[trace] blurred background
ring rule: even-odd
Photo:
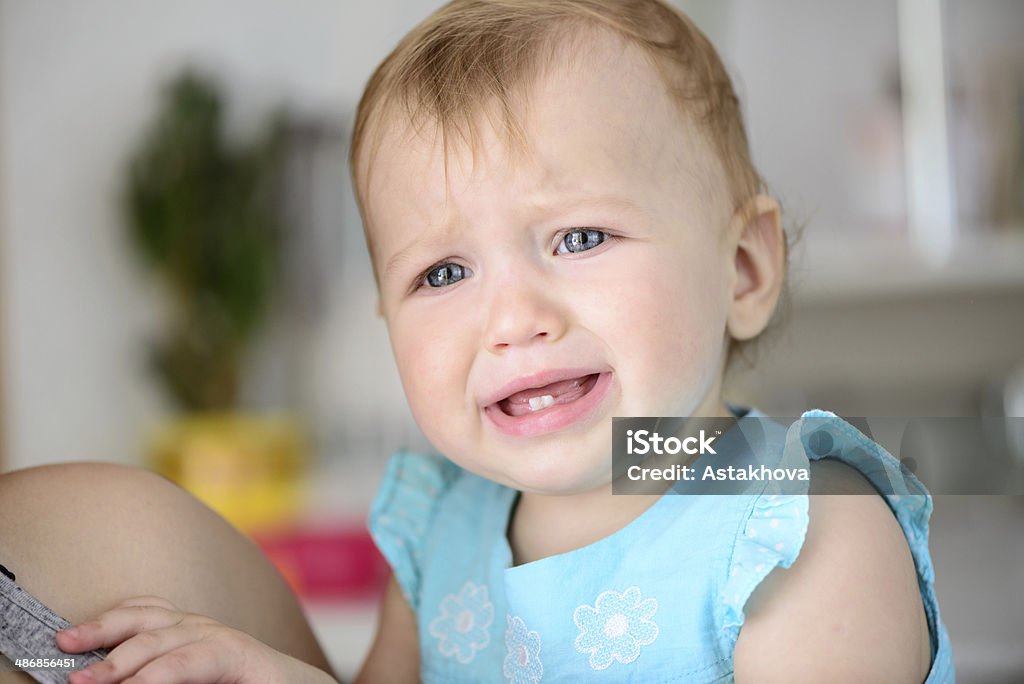
[[[385,571],[364,531],[365,514],[391,450],[426,447],[405,406],[382,323],[375,315],[375,289],[344,161],[355,104],[371,71],[405,32],[441,4],[430,0],[379,0],[371,4],[317,0],[113,1],[0,0],[0,471],[72,460],[107,460],[154,468],[184,483],[261,543],[299,593],[339,673],[354,674],[373,634],[376,596]],[[790,306],[785,322],[757,351],[754,374],[737,367],[727,397],[782,416],[819,406],[847,416],[1024,415],[1024,47],[1024,2],[1015,0],[871,0],[834,4],[805,0],[677,0],[718,45],[744,105],[755,160],[785,209],[790,234],[801,236],[792,253]],[[936,497],[932,542],[941,605],[963,682],[1024,682],[1024,504],[1019,497]]]

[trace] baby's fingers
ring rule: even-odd
[[[147,665],[170,654],[174,654],[170,660],[177,662],[194,647],[196,642],[205,636],[204,625],[198,619],[195,624],[184,624],[196,616],[191,616],[180,625],[168,628],[143,632],[130,638],[112,651],[104,661],[94,664],[82,671],[71,674],[69,678],[70,684],[105,684],[111,682],[121,682],[144,669]],[[196,670],[192,666],[187,672],[192,677]],[[165,681],[162,679],[147,679],[140,681]]]
[[[114,646],[141,632],[165,628],[179,624],[184,616],[181,612],[163,607],[150,605],[123,605],[102,614],[94,620],[62,631],[57,634],[57,645],[66,652],[77,653],[94,649]]]
[[[202,684],[240,679],[243,663],[246,659],[241,643],[233,644],[231,635],[225,634],[221,638],[197,641],[159,657],[143,667],[133,676],[123,684]],[[257,668],[253,671],[260,672],[265,668]]]

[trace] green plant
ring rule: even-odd
[[[191,411],[226,410],[236,405],[243,357],[269,306],[279,266],[282,229],[279,212],[287,125],[286,117],[278,112],[256,140],[232,146],[224,138],[221,99],[212,80],[187,72],[168,84],[160,112],[130,163],[124,202],[130,236],[145,260],[164,281],[172,300],[171,325],[164,338],[153,344],[152,359],[154,369],[179,407]]]

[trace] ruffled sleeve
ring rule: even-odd
[[[801,440],[811,461],[829,458],[841,461],[863,474],[885,500],[903,529],[920,572],[929,583],[935,579],[927,551],[928,524],[933,507],[932,499],[924,485],[891,454],[852,425],[830,412],[815,410],[804,413],[800,424]],[[920,553],[923,544],[924,553]]]
[[[750,512],[735,541],[725,580],[721,592],[722,629],[726,644],[727,652],[731,652],[745,618],[744,607],[755,589],[776,566],[789,568],[796,559],[802,547],[808,526],[808,498],[801,495],[762,494],[756,498]]]
[[[720,632],[723,651],[731,656],[741,627],[745,621],[744,606],[756,588],[775,567],[789,568],[799,555],[807,532],[809,503],[804,484],[803,493],[778,493],[775,483],[768,483],[760,493],[745,498],[751,500],[735,536],[724,579],[721,583],[718,602]],[[799,429],[790,428],[779,466],[807,468],[809,463],[800,438]],[[791,492],[793,485],[789,484],[786,488]]]
[[[839,460],[858,471],[871,483],[891,509],[905,536],[916,567],[919,587],[931,637],[932,668],[926,683],[952,681],[952,651],[947,631],[941,621],[934,589],[934,571],[928,551],[928,522],[933,502],[923,485],[888,452],[853,426],[835,415],[824,411],[809,411],[788,428],[782,457],[785,467],[808,467],[812,461],[827,459]],[[752,499],[735,531],[735,537],[718,596],[718,624],[720,628],[720,646],[725,657],[731,658],[744,618],[744,606],[756,588],[775,567],[791,567],[801,551],[809,523],[807,491],[782,494],[768,484]]]
[[[371,509],[369,520],[369,530],[378,548],[390,564],[394,575],[411,607],[417,610],[420,597],[424,541],[434,520],[440,501],[451,486],[459,471],[457,467],[444,459],[411,452],[399,452],[390,460],[386,474]]]
[[[952,647],[947,630],[941,619],[935,588],[935,574],[928,547],[929,521],[933,508],[933,498],[913,473],[881,446],[869,438],[854,426],[830,412],[816,410],[805,413],[800,421],[802,442],[811,461],[829,458],[841,461],[862,473],[885,500],[901,527],[908,544],[917,572],[919,588],[930,632],[932,667],[925,684],[952,681],[954,675]]]

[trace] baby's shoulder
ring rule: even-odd
[[[812,495],[866,495],[863,504],[870,508],[880,507],[888,511],[888,507],[878,492],[870,483],[861,471],[839,460],[831,458],[809,461],[810,479],[808,493]]]
[[[922,682],[930,666],[929,630],[922,603],[915,564],[904,532],[889,506],[859,471],[837,460],[812,461],[807,531],[803,545],[791,568],[776,568],[752,594],[746,606],[746,619],[736,643],[734,661],[737,681],[834,681],[839,671],[850,681]]]

